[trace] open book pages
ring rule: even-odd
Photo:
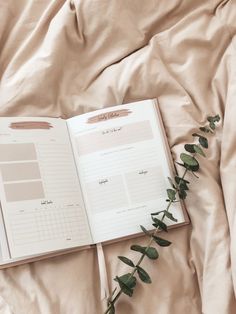
[[[166,189],[168,185],[167,177],[172,175],[171,160],[156,100],[147,100],[130,104],[117,106],[91,112],[65,120],[54,118],[24,118],[20,117],[0,118],[0,196],[2,210],[0,220],[1,254],[2,264],[13,261],[25,259],[82,247],[101,242],[117,240],[140,233],[140,223],[148,229],[152,228],[150,213],[164,209],[166,205]],[[175,203],[172,212],[179,222],[165,221],[168,225],[188,223],[187,215],[180,203]]]

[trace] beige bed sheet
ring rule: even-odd
[[[194,129],[198,122],[203,123],[207,114],[219,113],[224,120],[215,138],[211,140],[211,146],[201,171],[199,180],[192,179],[192,189],[186,203],[192,225],[173,230],[167,236],[174,244],[169,248],[160,250],[160,259],[156,262],[147,262],[146,267],[153,279],[153,284],[144,286],[139,284],[133,298],[122,296],[117,307],[117,314],[236,314],[235,290],[236,286],[236,217],[236,122],[236,1],[164,0],[89,0],[80,1],[48,0],[0,0],[0,116],[50,116],[67,118],[77,114],[108,106],[149,98],[158,98],[173,156],[181,151],[183,142],[191,141],[188,135]],[[95,250],[89,250],[0,271],[0,314],[102,314],[98,265]],[[126,255],[132,242],[144,243],[145,238],[109,245],[104,248],[109,285],[114,286],[113,277],[126,269],[117,259],[116,255]]]

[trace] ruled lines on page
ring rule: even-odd
[[[110,240],[140,232],[139,224],[144,224],[147,228],[151,228],[151,219],[149,213],[164,208],[166,196],[167,178],[170,173],[166,154],[164,149],[161,132],[158,126],[155,113],[154,103],[150,100],[131,104],[113,107],[83,115],[67,120],[71,136],[84,197],[95,242]],[[180,222],[184,220],[181,210],[177,210],[176,215]],[[126,109],[126,115],[122,114]]]
[[[34,254],[40,254],[57,250],[91,243],[91,237],[76,169],[66,124],[63,120],[46,118],[0,118],[1,123],[0,128],[0,189],[3,217],[6,228],[11,257],[15,258]]]

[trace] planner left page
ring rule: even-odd
[[[82,195],[66,123],[63,119],[45,118],[18,118],[0,118],[0,195],[4,228],[7,236],[9,259],[40,254],[58,250],[91,244],[92,240],[89,225],[86,214]],[[6,249],[3,257],[7,259]]]

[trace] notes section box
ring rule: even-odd
[[[89,204],[92,211],[97,214],[101,212],[122,207],[128,205],[128,201],[122,176],[115,176],[111,177],[104,178],[96,181],[89,182],[86,184],[86,188],[88,199]]]
[[[76,139],[78,147],[78,151],[79,155],[84,155],[92,153],[103,150],[114,148],[118,146],[131,144],[152,139],[153,135],[150,123],[149,121],[142,121],[128,124],[118,127],[108,128],[100,131],[92,132],[88,134],[79,136]]]
[[[157,199],[162,197],[163,192],[166,188],[165,179],[163,175],[161,167],[155,167],[151,168],[146,168],[139,170],[131,172],[125,174],[125,178],[127,186],[129,192],[129,196],[132,203],[141,203]]]
[[[126,173],[123,175],[119,175],[105,178],[95,181],[87,182],[86,189],[88,199],[90,207],[94,213],[99,213],[104,211],[117,209],[119,208],[136,204],[137,205],[145,204],[149,201],[157,200],[161,198],[166,187],[166,183],[160,167],[154,167],[152,168],[147,168]]]

